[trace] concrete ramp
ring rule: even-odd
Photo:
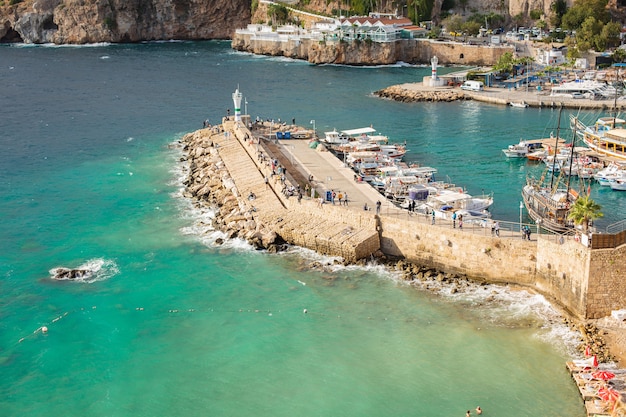
[[[296,197],[287,197],[281,193],[283,185],[279,179],[271,176],[271,169],[257,156],[264,151],[258,146],[249,130],[233,121],[225,121],[223,125],[225,132],[215,133],[210,136],[210,140],[217,146],[218,153],[235,184],[241,204],[245,204],[253,213],[254,218],[279,235],[288,243],[304,247],[329,256],[339,256],[350,262],[371,256],[375,252],[380,249],[380,241],[376,225],[376,217],[370,212],[361,212],[355,207],[351,209],[345,207],[326,204],[320,206],[316,200],[304,198],[299,203]],[[336,169],[329,164],[328,169],[329,175],[340,175],[332,172]],[[252,192],[254,199],[247,198]]]

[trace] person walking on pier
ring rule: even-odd
[[[457,216],[456,212],[453,212],[452,216],[453,228],[456,228],[456,222]]]
[[[431,224],[434,225],[435,223],[435,212],[433,208],[431,211]]]
[[[338,194],[339,195],[337,195],[340,207],[342,205],[343,195],[343,194],[340,190]]]
[[[381,204],[380,200],[379,199],[376,203],[376,214],[378,215],[380,214]]]
[[[498,237],[499,237],[499,232],[500,228],[499,221],[496,221],[495,225],[494,226],[495,235]]]
[[[346,193],[344,193],[344,201],[343,199],[344,206],[348,206],[348,194]]]

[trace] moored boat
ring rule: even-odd
[[[608,166],[601,170],[595,173],[593,177],[600,185],[605,186],[609,186],[611,180],[618,179],[622,177],[623,173],[626,168],[626,164],[622,164],[613,162],[608,165]]]
[[[571,208],[580,195],[570,187],[570,181],[569,177],[565,183],[561,180],[566,176],[561,173],[566,169],[556,169],[558,162],[556,157],[552,162],[553,170],[546,169],[539,179],[528,177],[527,184],[523,187],[521,192],[523,201],[529,215],[536,223],[549,230],[559,233],[567,232],[575,227],[573,221],[568,218]],[[574,155],[573,148],[568,148],[570,157],[568,169],[570,170]],[[558,149],[555,149],[555,155],[559,154]],[[576,137],[576,130],[574,129],[574,141]],[[559,113],[559,127],[561,113]],[[566,154],[564,151],[561,155]]]
[[[593,126],[585,126],[579,119],[572,117],[572,125],[575,126],[585,145],[599,154],[617,159],[618,160],[626,161],[626,120],[615,117],[602,117],[598,119]]]
[[[559,188],[555,190],[547,186],[541,181],[536,181],[530,178],[522,190],[522,195],[524,203],[530,217],[544,228],[557,232],[566,232],[574,227],[574,223],[567,218],[571,207],[578,197],[578,194],[573,190],[565,188]]]
[[[539,160],[548,155],[552,149],[556,147],[558,141],[552,137],[547,139],[542,139],[522,140],[518,143],[513,145],[509,145],[507,149],[502,149],[502,152],[509,158],[520,158],[527,157],[530,159]],[[559,145],[565,143],[561,139]]]
[[[344,145],[350,142],[370,143],[379,144],[386,144],[388,140],[387,136],[375,134],[376,130],[371,127],[367,127],[363,128],[345,130],[338,132],[335,128],[333,131],[325,132],[324,138],[319,139],[326,144],[333,146]]]
[[[426,208],[434,211],[436,217],[445,218],[449,218],[449,213],[459,210],[464,210],[473,212],[475,217],[490,217],[488,209],[493,203],[493,196],[489,195],[473,196],[464,192],[460,189],[441,189],[436,193],[430,194],[422,208]]]
[[[612,190],[621,191],[626,191],[626,177],[622,177],[622,178],[615,179],[610,182],[610,186]]]
[[[503,152],[507,158],[523,158],[527,156],[529,152],[529,147],[527,143],[521,140],[518,144],[513,145],[509,145],[507,149],[502,149],[502,153]]]

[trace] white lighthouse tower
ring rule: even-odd
[[[445,79],[439,78],[437,75],[437,69],[438,59],[436,55],[431,58],[431,77],[427,76],[423,77],[423,86],[438,87],[445,85]]]
[[[241,121],[241,105],[242,95],[240,92],[238,87],[232,95],[233,100],[234,104],[235,114],[235,119],[236,123]]]

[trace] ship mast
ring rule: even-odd
[[[572,173],[572,169],[575,146],[576,138],[576,125],[574,122],[574,126],[572,128],[573,135],[572,137],[571,148],[569,164],[569,169],[567,183],[567,194],[569,195],[570,188],[570,184]]]
[[[550,185],[550,189],[553,189],[554,177],[554,171],[556,167],[557,159],[557,154],[559,138],[560,127],[561,115],[563,107],[561,104],[559,111],[557,126],[557,132],[555,142],[553,160],[552,172]]]

